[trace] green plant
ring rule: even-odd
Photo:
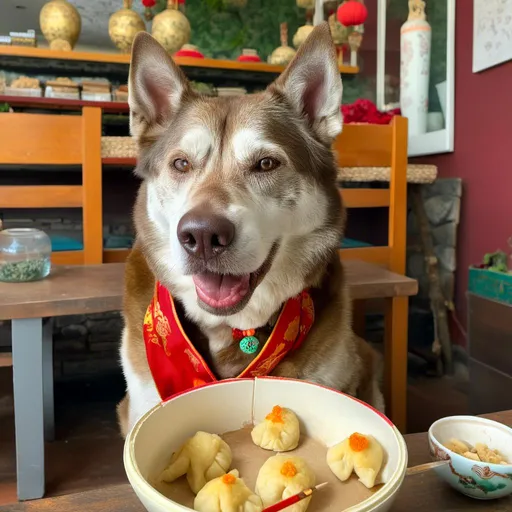
[[[497,251],[493,253],[486,253],[483,259],[483,264],[488,270],[503,273],[508,273],[507,254],[502,251]]]
[[[0,106],[0,113],[7,112],[11,111],[10,110],[10,108],[9,104],[5,103],[1,103]]]

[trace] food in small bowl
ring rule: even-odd
[[[404,478],[407,465],[407,449],[403,438],[396,428],[385,416],[354,398],[324,387],[301,381],[273,378],[227,380],[193,389],[155,407],[139,420],[127,437],[124,453],[124,464],[130,483],[149,512],[175,512],[192,510],[225,512],[225,508],[211,508],[210,503],[230,502],[243,489],[243,510],[259,510],[258,498],[267,503],[288,497],[313,485],[328,482],[327,486],[289,510],[307,510],[311,512],[364,512],[389,510]],[[331,470],[327,458],[328,450],[357,432],[362,432],[382,446],[383,460],[372,488],[367,488],[354,474],[343,481]],[[214,474],[203,464],[200,469],[206,482],[202,490],[190,485],[189,464],[179,462],[180,456],[192,447],[191,440],[198,434],[219,437],[229,446],[233,458],[229,466],[221,464],[225,475]],[[255,426],[270,421],[282,425],[282,429],[276,428],[274,433],[278,438],[286,429],[286,421],[292,412],[299,422],[300,437],[298,447],[275,445],[262,447],[259,438],[251,435]],[[201,450],[201,456],[212,458],[208,444],[194,442],[194,447]],[[280,474],[278,478],[268,478],[269,469]],[[168,468],[174,473],[169,480]],[[185,476],[175,479],[179,473]]]
[[[430,428],[428,433],[430,453],[435,460],[448,460],[449,464],[435,468],[436,473],[445,481],[458,491],[474,498],[486,500],[503,497],[512,493],[512,429],[500,423],[483,418],[471,416],[453,416],[438,420]]]

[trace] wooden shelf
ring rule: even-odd
[[[135,158],[118,158],[114,157],[108,158],[102,158],[102,164],[105,166],[109,166],[130,167],[135,167],[137,162]]]
[[[103,252],[103,263],[123,263],[129,255],[132,249],[105,249]]]
[[[0,103],[7,103],[12,107],[17,107],[42,109],[78,111],[88,106],[101,108],[104,113],[118,114],[123,113],[129,113],[128,103],[116,102],[101,102],[80,100],[40,97],[14,96],[0,95]]]
[[[48,49],[17,46],[0,46],[0,55],[5,56],[70,61],[89,62],[111,64],[120,64],[129,65],[130,61],[130,54],[78,52],[80,51],[56,51]],[[212,59],[199,59],[187,57],[174,57],[176,63],[183,67],[257,72],[278,74],[284,70],[284,66],[271,65],[264,62],[246,62],[242,63],[237,61]],[[357,74],[359,71],[359,67],[347,66],[340,66],[340,73],[345,74]]]

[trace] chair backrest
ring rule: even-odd
[[[103,258],[102,213],[101,121],[101,109],[85,107],[81,116],[25,114],[20,113],[0,114],[0,165],[49,165],[53,166],[82,165],[82,185],[74,185],[0,186],[0,208],[83,208],[83,251],[73,251],[62,253],[54,253],[53,260],[58,263],[79,264],[100,264]]]
[[[407,205],[407,139],[408,135],[407,118],[395,117],[389,125],[352,124],[344,126],[343,132],[335,141],[333,145],[339,167],[390,168],[390,176],[389,189],[379,189],[363,188],[342,190],[342,196],[347,208],[389,207],[388,247],[367,247],[342,250],[342,257],[349,259],[360,259],[388,267],[392,271],[405,274],[405,261]]]

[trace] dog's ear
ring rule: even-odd
[[[292,61],[278,79],[269,88],[274,88],[286,97],[293,106],[299,115],[303,116],[321,141],[330,145],[335,137],[342,131],[342,116],[340,111],[343,88],[338,66],[335,47],[330,33],[329,24],[325,22],[315,28],[300,48]]]
[[[191,95],[191,89],[187,79],[184,74],[160,44],[146,32],[139,32],[133,42],[129,82],[130,132],[141,148],[146,146],[156,139],[180,107],[187,95]]]

